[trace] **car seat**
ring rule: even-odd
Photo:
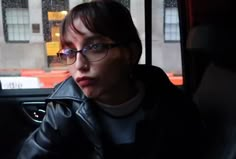
[[[233,159],[236,155],[236,96],[236,63],[233,55],[234,53],[234,46],[236,45],[235,34],[236,30],[232,26],[218,25],[209,25],[197,26],[190,31],[187,40],[187,50],[192,60],[193,68],[198,71],[193,70],[191,78],[196,78],[195,80],[193,92],[193,97],[206,123],[208,130],[210,140],[210,144],[208,158],[221,159]]]

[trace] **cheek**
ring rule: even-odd
[[[68,70],[71,76],[74,78],[74,77],[76,73],[76,69],[74,65],[75,64],[68,66]]]
[[[127,74],[128,66],[122,59],[114,59],[109,61],[99,66],[94,68],[96,72],[97,72],[99,76],[102,81],[106,81],[106,82],[108,85],[117,81],[123,78],[126,78]]]

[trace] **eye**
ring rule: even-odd
[[[90,49],[91,51],[99,53],[100,52],[104,52],[106,49],[105,45],[100,43],[98,44],[94,44],[90,45]]]
[[[72,49],[67,49],[69,48],[65,49],[64,48],[63,53],[64,55],[70,58],[72,58],[76,55],[77,51]]]
[[[67,49],[69,48],[65,49],[64,48],[63,53],[67,55],[72,54],[76,51],[72,49]]]

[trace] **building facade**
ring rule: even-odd
[[[0,69],[24,69],[28,68],[33,69],[48,69],[58,67],[55,60],[56,53],[59,46],[58,41],[59,34],[58,34],[60,23],[67,11],[76,5],[85,1],[86,0],[8,0],[0,0],[0,8],[2,8],[2,12],[0,12]],[[161,67],[166,71],[181,74],[181,61],[179,37],[178,22],[177,7],[173,0],[153,0],[152,21],[152,44],[153,42],[152,54],[153,64]],[[121,0],[121,2],[129,8],[136,26],[138,29],[143,45],[143,55],[139,63],[145,63],[145,44],[144,5],[144,0]]]

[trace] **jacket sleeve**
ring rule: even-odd
[[[46,113],[43,120],[41,124],[25,141],[20,151],[17,159],[36,159],[59,158],[62,147],[64,141],[63,139],[69,131],[64,128],[69,129],[71,123],[72,113],[68,107],[57,104],[51,102],[47,104]]]

